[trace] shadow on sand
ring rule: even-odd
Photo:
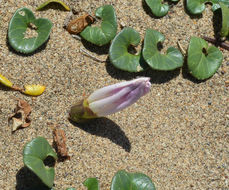
[[[109,119],[103,117],[103,118],[94,119],[93,122],[85,123],[76,123],[70,120],[71,123],[75,126],[93,135],[94,135],[110,139],[111,141],[124,149],[125,149],[126,152],[130,152],[131,148],[131,145],[129,140],[122,129],[116,123]]]
[[[41,180],[31,171],[27,168],[25,167],[23,167],[17,172],[16,177],[16,190],[51,190],[47,186],[43,184]]]

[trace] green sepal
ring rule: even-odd
[[[90,120],[91,119],[99,118],[98,117],[89,107],[88,101],[85,99],[84,99],[73,106],[71,107],[69,115],[69,119],[75,122],[80,123],[86,122]]]

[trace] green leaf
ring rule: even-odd
[[[160,17],[164,16],[168,13],[169,7],[169,5],[168,4],[164,4],[163,1],[164,0],[145,0],[147,5],[149,6],[152,12],[155,16]],[[172,2],[176,2],[180,0],[171,0]]]
[[[47,19],[41,18],[36,19],[32,11],[27,8],[21,8],[16,11],[11,20],[9,24],[8,32],[8,36],[9,44],[17,51],[25,54],[30,53],[34,51],[42,45],[48,38],[51,31],[52,25],[51,21]],[[25,38],[25,33],[27,28],[32,25],[36,26],[37,37],[27,38]]]
[[[51,147],[46,139],[42,137],[37,137],[25,145],[23,153],[23,161],[26,167],[27,167],[37,175],[41,180],[44,184],[51,188],[53,185],[55,173],[55,171],[53,167],[49,167],[45,166],[43,161],[49,156],[53,157],[56,161],[57,157],[57,155],[56,154]]]
[[[117,68],[125,71],[134,72],[138,72],[143,70],[144,61],[142,58],[141,53],[137,54],[139,55],[134,55],[128,52],[128,48],[130,45],[135,46],[137,46],[140,42],[140,34],[133,29],[128,27],[126,28],[125,28],[118,34],[116,36],[112,42],[112,43],[109,50],[109,57],[111,61],[112,64]]]
[[[36,9],[37,11],[41,10],[46,6],[51,3],[57,3],[61,5],[66,9],[64,10],[70,11],[70,8],[63,2],[59,0],[49,0],[47,1],[42,4]]]
[[[112,190],[156,190],[156,189],[152,181],[149,177],[144,174],[140,173],[129,173],[122,170],[116,173],[112,180],[111,189]]]
[[[107,44],[115,37],[117,30],[117,22],[114,8],[110,5],[104,5],[106,6],[99,7],[96,11],[95,13],[97,17],[102,19],[101,27],[97,27],[87,26],[80,34],[84,39],[96,45],[101,46]]]
[[[205,9],[205,3],[211,3],[212,5],[212,10],[214,11],[218,9],[219,8],[220,8],[219,2],[221,2],[227,5],[229,5],[229,1],[227,0],[186,0],[186,3],[188,11],[192,14],[201,14]]]
[[[89,190],[99,190],[99,183],[97,179],[95,178],[89,178],[85,180],[83,184],[84,184],[84,187],[85,185],[88,189]]]
[[[212,76],[218,69],[222,63],[223,57],[222,53],[219,49],[214,46],[212,46],[208,47],[208,43],[204,40],[200,38],[196,37],[192,37],[190,41],[189,47],[188,50],[188,67],[190,72],[193,76],[199,80],[203,80],[208,78]]]
[[[224,37],[228,36],[229,32],[229,7],[226,5],[222,3],[220,3],[220,5],[222,12],[222,26],[220,34],[223,38]]]
[[[166,55],[160,54],[160,51],[158,51],[158,43],[162,43],[164,40],[165,39],[163,35],[159,32],[151,29],[147,29],[146,34],[144,41],[143,56],[145,60],[150,66],[152,68],[156,70],[160,70],[164,71],[173,70],[183,65],[183,57],[180,51],[173,47],[169,47],[167,50],[167,51]]]
[[[68,188],[65,190],[77,190],[74,188]]]

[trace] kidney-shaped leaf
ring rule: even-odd
[[[229,32],[229,7],[226,5],[222,3],[220,3],[220,5],[222,12],[222,26],[220,35],[223,37],[224,37],[228,36]]]
[[[34,51],[44,43],[48,38],[51,31],[52,25],[51,21],[47,19],[41,18],[36,19],[32,11],[27,8],[21,8],[16,11],[11,20],[9,24],[8,33],[8,37],[10,45],[17,51],[24,53],[30,53]],[[34,37],[30,37],[28,38],[25,36],[27,28],[33,26],[32,30],[36,30],[38,36]]]
[[[140,42],[140,34],[133,29],[128,27],[126,28],[125,28],[118,34],[116,36],[112,42],[112,43],[109,50],[109,57],[111,61],[112,64],[117,68],[125,71],[134,72],[138,72],[143,70],[144,66],[144,60],[143,60],[140,52],[137,56],[128,52],[128,47],[131,46],[137,46]]]
[[[104,45],[108,43],[115,37],[117,30],[117,22],[114,8],[110,5],[105,5],[103,6],[98,8],[95,13],[97,17],[102,19],[101,27],[99,27],[87,26],[80,34],[84,39],[96,45],[100,46]]]
[[[37,175],[41,180],[44,184],[51,188],[53,185],[55,173],[55,171],[53,167],[47,167],[45,166],[43,161],[49,156],[53,157],[56,161],[57,157],[57,155],[56,154],[45,138],[41,137],[37,137],[25,145],[23,153],[23,161],[26,167],[27,167]]]
[[[219,2],[221,2],[227,5],[229,5],[229,1],[227,0],[186,0],[187,7],[188,11],[192,14],[201,14],[205,9],[205,3],[210,2],[212,5],[212,10],[214,11],[218,9],[219,8],[220,8]]]
[[[85,185],[88,189],[89,190],[99,190],[99,183],[97,179],[95,178],[89,178],[85,180],[83,184],[84,184],[84,187]]]
[[[149,6],[152,12],[155,16],[160,17],[164,16],[168,13],[169,7],[169,5],[168,4],[164,4],[163,1],[164,0],[145,0],[147,5]],[[172,2],[176,2],[180,0],[171,0]]]
[[[145,60],[150,66],[152,68],[156,70],[162,70],[166,71],[169,70],[173,70],[183,65],[183,57],[180,51],[173,47],[169,47],[167,50],[167,51],[166,55],[160,54],[160,52],[158,49],[158,43],[162,43],[164,40],[164,36],[159,32],[151,29],[147,29],[144,41],[143,56]]]
[[[220,66],[222,62],[223,58],[222,52],[217,48],[213,46],[208,47],[208,43],[204,40],[200,38],[196,37],[192,37],[190,41],[190,42],[188,50],[188,67],[190,72],[193,76],[199,80],[203,80],[208,78],[212,76],[217,70]]]
[[[156,190],[156,189],[152,181],[149,177],[144,174],[140,173],[129,173],[125,171],[121,170],[120,169],[115,175],[112,180],[111,189],[112,190],[150,190]]]

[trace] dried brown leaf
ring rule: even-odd
[[[25,128],[30,126],[31,122],[29,116],[31,112],[31,106],[25,101],[17,98],[18,102],[17,106],[14,111],[15,113],[11,116],[9,118],[9,122],[10,126],[12,123],[12,132],[13,132],[20,128]]]
[[[14,132],[15,131],[22,126],[23,123],[22,120],[14,117],[12,119],[12,131]]]
[[[64,131],[64,130],[56,128],[53,131],[53,140],[54,148],[55,148],[57,153],[60,158],[60,160],[67,160],[65,159],[69,160],[70,159],[70,155],[69,157],[66,144],[66,137]]]
[[[71,34],[77,34],[83,31],[85,27],[86,27],[90,24],[91,24],[95,21],[93,17],[91,15],[87,14],[84,15],[78,18],[74,19],[68,23],[67,27],[67,31]]]

